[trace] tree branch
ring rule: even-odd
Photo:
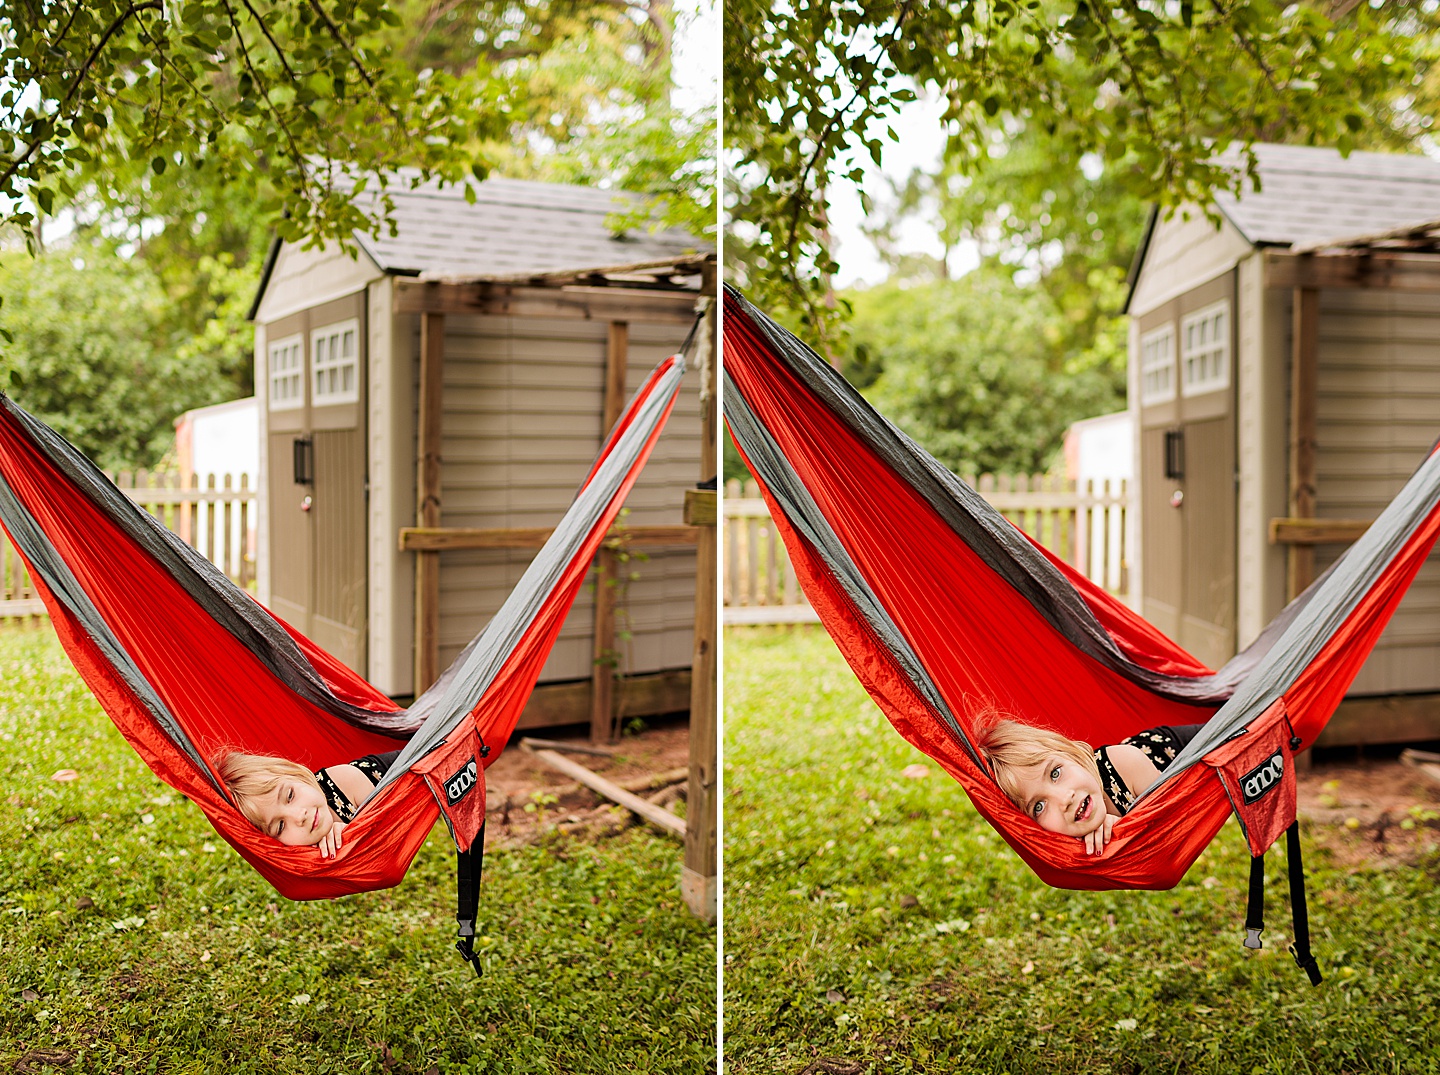
[[[296,143],[293,135],[285,121],[269,98],[267,85],[251,57],[233,9],[229,0],[222,0],[229,22],[236,37],[245,68],[255,81],[261,98],[275,120],[290,147],[292,155],[300,169],[302,197],[308,197],[308,172],[304,166],[304,155]],[[261,21],[261,29],[274,48],[278,48]],[[281,61],[288,73],[289,69],[281,53]],[[255,14],[248,1],[244,0],[247,8]]]
[[[797,178],[795,190],[790,195],[793,207],[786,245],[787,262],[792,262],[799,229],[799,218],[805,203],[804,194],[809,175],[825,151],[836,124],[840,122],[851,107],[869,87],[879,69],[878,63],[857,86],[850,99],[823,126],[817,137],[816,147]],[[882,56],[888,47],[897,41],[914,0],[905,0],[897,14],[895,26],[886,42],[882,43]]]
[[[286,53],[276,41],[263,17],[253,6],[249,0],[241,0],[245,7],[257,24],[262,34],[270,44],[287,76],[292,82],[297,84],[300,80],[289,64]],[[247,66],[258,76],[258,72],[249,64],[247,51]],[[229,13],[229,4],[226,0],[227,14]],[[235,27],[236,33],[239,34],[239,28]],[[231,21],[233,27],[234,23],[232,15]]]
[[[118,16],[91,51],[78,72],[74,82],[61,103],[62,108],[68,105],[85,80],[91,67],[107,45],[127,20],[142,10],[162,9],[161,0],[148,0],[139,4],[133,4]],[[42,138],[30,143],[23,154],[14,160],[0,175],[0,189],[4,188],[8,182],[47,140]]]

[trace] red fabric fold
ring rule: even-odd
[[[1111,744],[1148,727],[1203,722],[1216,710],[1160,697],[1077,649],[958,535],[933,507],[795,375],[739,304],[727,300],[724,315],[725,372],[788,461],[880,603],[910,646],[968,736],[975,717],[992,705],[1029,724],[1046,727],[1089,745]],[[763,493],[805,593],[859,679],[903,737],[937,761],[961,783],[978,810],[1046,883],[1067,889],[1168,888],[1176,884],[1228,817],[1231,808],[1212,769],[1196,765],[1169,781],[1119,821],[1103,858],[1086,855],[1080,841],[1043,830],[1008,800],[989,775],[975,764],[857,611],[820,556],[795,528],[762,480]],[[1283,696],[1295,728],[1307,747],[1332,714],[1437,538],[1439,509],[1413,536],[1314,661]],[[1204,676],[1210,670],[1110,595],[1056,562],[1119,648],[1141,667],[1174,676]]]

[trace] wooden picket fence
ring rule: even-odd
[[[254,528],[258,520],[257,491],[250,488],[248,475],[216,477],[212,474],[202,483],[198,475],[183,484],[179,474],[160,474],[142,471],[107,474],[126,495],[206,557],[241,587],[249,586],[255,576]],[[23,619],[47,614],[24,564],[4,533],[0,530],[0,621]]]
[[[1125,481],[1088,481],[1079,486],[1075,481],[1042,475],[985,475],[966,479],[995,509],[1032,539],[1108,591],[1123,598],[1128,592],[1128,507]],[[723,505],[724,617],[725,624],[754,624],[816,622],[818,618],[798,585],[786,551],[754,482],[728,481]]]

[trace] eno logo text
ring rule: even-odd
[[[1279,784],[1284,774],[1284,758],[1282,752],[1278,751],[1260,765],[1245,774],[1240,781],[1245,804],[1253,803]]]

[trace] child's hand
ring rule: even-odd
[[[329,858],[335,856],[342,848],[342,835],[346,825],[342,822],[336,821],[325,836],[321,839],[317,845],[323,858]]]
[[[1100,827],[1083,837],[1088,854],[1101,855],[1104,849],[1105,843],[1109,839],[1114,826],[1118,820],[1117,816],[1107,812]]]

